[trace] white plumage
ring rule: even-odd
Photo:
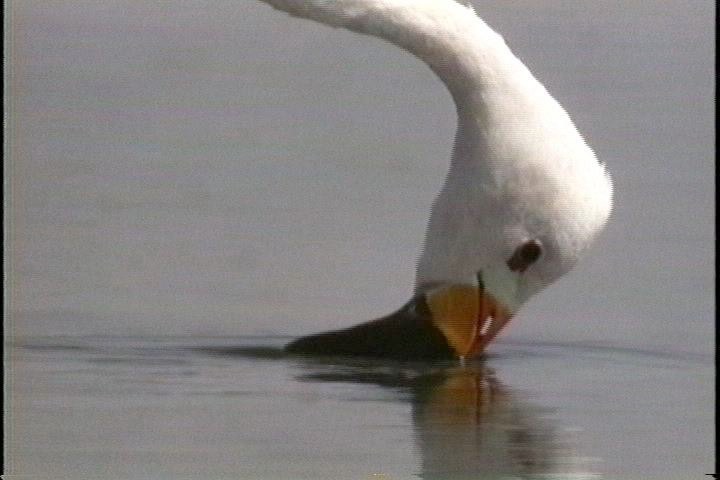
[[[599,163],[565,111],[512,52],[501,37],[482,21],[471,7],[449,0],[262,0],[295,16],[382,38],[410,52],[428,65],[447,86],[456,104],[458,125],[450,167],[444,186],[434,202],[416,277],[416,292],[421,293],[442,285],[472,285],[481,271],[484,287],[512,313],[532,295],[568,271],[602,228],[610,215],[612,200],[612,184],[604,166]],[[508,269],[507,262],[519,245],[535,238],[542,246],[542,255],[524,271]]]

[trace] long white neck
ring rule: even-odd
[[[339,27],[384,39],[406,50],[424,61],[444,82],[454,97],[465,96],[470,91],[475,91],[495,81],[498,51],[507,50],[502,37],[486,25],[471,9],[451,0],[260,0],[295,16],[310,19],[335,27]]]
[[[381,38],[400,47],[416,56],[429,66],[447,87],[455,101],[459,119],[459,131],[464,141],[461,150],[457,144],[453,157],[454,164],[466,159],[477,159],[477,149],[482,149],[483,145],[474,145],[473,138],[482,141],[483,133],[514,118],[523,123],[531,119],[533,111],[541,111],[544,117],[550,116],[559,118],[562,124],[572,124],[562,109],[507,46],[501,36],[494,31],[468,7],[453,0],[260,0],[291,15]]]
[[[604,223],[610,210],[611,187],[609,179],[563,109],[505,44],[504,40],[469,8],[453,0],[260,0],[292,15],[381,38],[415,55],[430,67],[447,87],[454,99],[458,115],[458,126],[448,179],[434,205],[416,278],[416,286],[442,282],[466,282],[490,260],[501,259],[503,242],[510,241],[501,235],[510,227],[528,230],[521,218],[540,219],[542,225],[567,237],[561,248],[572,258]],[[479,218],[486,223],[474,227]]]

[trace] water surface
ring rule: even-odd
[[[700,477],[712,467],[712,400],[710,392],[693,386],[713,382],[712,358],[697,355],[675,355],[663,352],[619,349],[601,345],[498,342],[486,359],[462,365],[455,362],[409,363],[363,359],[293,357],[282,353],[281,346],[288,339],[275,337],[200,338],[64,337],[35,337],[12,348],[12,367],[25,373],[12,381],[9,470],[40,478],[99,478],[386,479],[647,478],[686,478],[690,471]]]

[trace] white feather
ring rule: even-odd
[[[382,38],[410,52],[426,63],[446,85],[454,99],[458,115],[458,125],[450,169],[443,188],[434,202],[416,277],[416,289],[421,290],[431,285],[453,283],[472,283],[478,271],[482,271],[486,288],[512,309],[570,269],[608,219],[612,202],[612,186],[609,176],[585,142],[564,110],[511,51],[502,38],[481,20],[471,7],[449,0],[261,0],[292,15]],[[521,276],[509,271],[504,263],[518,245],[529,238],[539,238],[544,246],[543,256]]]

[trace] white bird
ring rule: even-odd
[[[448,0],[261,0],[292,15],[384,39],[415,55],[432,69],[450,91],[458,111],[457,130],[447,178],[432,207],[423,249],[417,268],[414,297],[404,308],[387,317],[344,330],[305,337],[288,345],[289,352],[376,355],[405,358],[444,355],[466,358],[480,354],[526,300],[569,271],[607,222],[612,208],[612,182],[604,165],[599,162],[563,108],[506,45],[503,38],[478,17],[472,7]]]

